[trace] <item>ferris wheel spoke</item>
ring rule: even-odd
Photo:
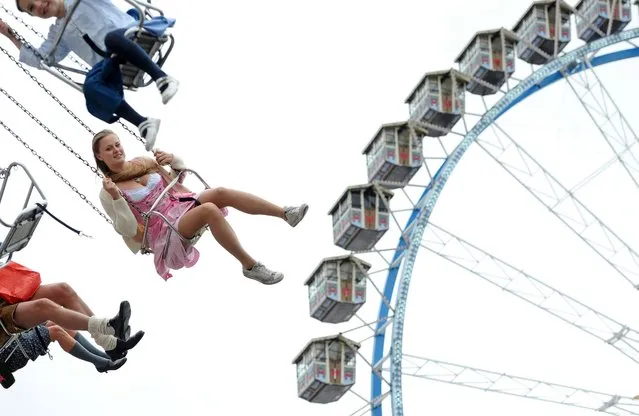
[[[349,392],[350,393],[365,401],[367,403],[348,415],[351,416],[359,416],[363,415],[368,412],[368,410],[370,407],[370,402],[362,397],[362,396],[351,389]]]
[[[497,138],[491,141],[483,136],[477,139],[477,144],[540,202],[546,206],[549,210],[607,262],[623,277],[635,287],[639,289],[639,255],[580,201],[563,185],[507,134],[498,124],[494,122],[492,126],[495,130]]]
[[[450,233],[430,222],[420,245],[425,249],[432,252],[504,290],[532,304],[571,325],[609,344],[634,361],[639,363],[639,333],[562,292],[470,243]]]
[[[639,156],[630,149],[639,141],[635,132],[594,70],[590,61],[584,61],[589,69],[581,72],[578,76],[571,80],[571,77],[565,76],[568,84],[613,152],[636,186],[639,187]]]
[[[386,318],[380,319],[373,321],[368,322],[357,314],[353,315],[363,324],[344,331],[339,333],[343,335],[350,334],[356,332],[361,332],[360,330],[367,328],[371,334],[359,339],[358,342],[361,344],[376,336],[379,331],[375,325],[382,323],[385,328],[392,323],[393,319],[392,315]]]
[[[389,259],[387,253],[394,253],[394,249],[381,249],[373,248],[372,250],[366,251],[353,251],[352,255],[366,255],[377,254],[387,266],[385,267],[367,271],[363,270],[363,274],[366,276],[367,284],[370,284],[380,297],[382,302],[386,304],[390,312],[394,312],[394,309],[391,304],[390,300],[385,297],[383,292],[373,277],[377,278],[377,276],[385,274],[391,269],[401,263],[401,258],[396,259],[393,263],[392,256]],[[359,263],[357,267],[362,267]]]
[[[402,374],[414,377],[487,391],[581,408],[617,415],[639,415],[637,405],[633,398],[558,384],[481,369],[411,355],[403,354]]]

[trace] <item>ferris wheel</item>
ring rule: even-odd
[[[434,221],[440,216],[434,205],[445,199],[444,186],[455,178],[451,175],[470,148],[482,154],[526,198],[526,204],[541,208],[525,229],[533,232],[539,218],[561,229],[557,245],[569,240],[580,254],[599,266],[586,280],[616,281],[626,293],[639,289],[639,255],[634,247],[637,232],[629,224],[622,229],[603,204],[610,196],[586,191],[590,185],[613,169],[620,179],[610,193],[630,197],[639,185],[639,155],[635,146],[639,140],[632,114],[620,106],[602,73],[639,53],[635,38],[639,37],[639,28],[631,27],[632,7],[630,0],[582,0],[573,6],[561,0],[534,1],[511,29],[479,30],[454,60],[458,68],[427,72],[408,95],[409,119],[383,123],[364,149],[368,182],[346,187],[331,207],[334,244],[346,253],[324,258],[310,272],[307,282],[310,318],[325,323],[327,333],[310,340],[293,360],[297,373],[297,395],[312,404],[335,404],[349,397],[360,404],[346,414],[404,415],[406,378],[419,378],[616,415],[639,415],[638,397],[503,373],[504,367],[494,371],[411,354],[406,347],[409,288],[415,285],[417,255],[438,258],[497,287],[501,297],[513,299],[583,335],[586,341],[598,343],[622,356],[628,365],[639,363],[639,333],[629,325],[590,305],[581,296],[570,295],[548,278],[529,272],[499,252],[516,253],[517,249],[496,250],[482,248],[482,241],[463,237]],[[545,94],[563,84],[576,104],[562,112],[567,122],[587,131],[590,139],[577,146],[564,144],[562,156],[543,157],[535,154],[535,134],[528,127],[542,127],[544,120],[515,121],[507,128],[511,109],[522,108],[529,97],[541,106]],[[499,204],[475,190],[474,200],[461,207],[446,205],[454,218],[470,216],[477,206]],[[519,260],[531,259],[540,248],[518,251]],[[483,172],[465,171],[457,186],[471,174],[474,186]],[[558,162],[569,174],[556,174],[552,162]],[[414,294],[411,305],[420,301]],[[543,113],[549,119],[558,115]]]

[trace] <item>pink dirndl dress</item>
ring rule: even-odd
[[[147,232],[147,239],[148,245],[153,251],[155,268],[158,274],[166,281],[173,276],[169,270],[177,270],[184,267],[189,268],[196,264],[199,259],[199,251],[192,245],[181,240],[177,233],[172,230],[160,216],[154,215],[150,217]],[[177,230],[180,218],[196,204],[194,200],[180,201],[179,198],[191,197],[197,199],[197,195],[191,192],[183,193],[170,190],[154,209],[165,217]],[[147,212],[164,189],[166,185],[162,177],[157,182],[142,200],[137,201],[127,198],[129,203],[134,206],[133,212],[139,223],[144,224],[144,220],[134,207],[143,212]],[[224,217],[228,214],[227,209],[222,210]],[[166,256],[163,255],[166,248]],[[131,195],[130,190],[127,194]],[[152,175],[160,175],[156,173]]]

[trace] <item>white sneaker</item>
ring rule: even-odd
[[[150,152],[154,147],[157,135],[159,131],[161,120],[152,118],[149,118],[138,126],[139,131],[142,138],[145,139],[145,149]]]
[[[173,97],[177,93],[179,86],[179,82],[175,78],[168,76],[160,78],[155,82],[161,94],[163,104],[167,104]]]
[[[298,207],[284,207],[285,214],[287,223],[291,226],[294,227],[302,221],[306,214],[308,209],[308,204],[303,204]]]
[[[262,263],[258,262],[249,270],[243,268],[243,275],[248,278],[255,280],[261,283],[266,285],[270,285],[275,284],[281,281],[284,277],[282,273],[269,270]]]

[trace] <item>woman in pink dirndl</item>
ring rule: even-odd
[[[169,270],[178,270],[184,267],[188,268],[196,264],[199,258],[199,251],[192,245],[182,240],[169,226],[163,219],[155,215],[150,217],[147,232],[147,244],[154,254],[154,261],[157,273],[167,281],[172,275]],[[160,173],[152,172],[146,185],[136,189],[123,191],[139,224],[145,223],[140,212],[147,212],[163,191],[168,183],[167,178],[163,178]],[[180,218],[197,203],[196,194],[192,192],[185,192],[181,193],[169,191],[166,197],[162,198],[154,210],[160,213],[177,229]],[[221,211],[224,216],[228,216],[228,210],[224,207]],[[135,197],[139,195],[143,196],[141,200]],[[132,163],[136,163],[135,159]]]
[[[109,130],[103,130],[94,136],[92,146],[97,166],[104,173],[103,187],[100,191],[100,201],[108,216],[112,219],[115,230],[120,234],[131,251],[135,254],[141,250],[144,231],[144,221],[141,214],[148,211],[169,183],[186,167],[180,158],[172,154],[160,151],[154,151],[155,158],[140,157],[127,161],[124,150],[117,135]],[[305,204],[295,207],[279,207],[252,194],[221,187],[205,190],[197,195],[186,188],[180,179],[164,196],[156,206],[155,210],[163,215],[184,238],[190,239],[207,226],[219,244],[223,247],[241,263],[243,276],[267,284],[275,284],[283,279],[283,274],[269,269],[249,255],[242,247],[235,233],[226,219],[229,207],[254,215],[264,215],[282,218],[294,228],[304,217],[309,207]],[[184,241],[158,215],[151,215],[147,231],[147,246],[153,251],[155,267],[158,274],[166,280],[172,277],[170,271],[195,265],[201,253],[191,244]],[[165,170],[164,165],[170,165],[170,171]]]

